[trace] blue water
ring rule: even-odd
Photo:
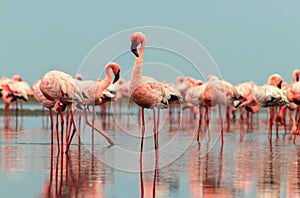
[[[194,138],[198,123],[197,119],[191,122],[188,113],[183,114],[181,125],[177,122],[175,114],[172,124],[167,118],[169,112],[161,112],[161,119],[159,131],[159,143],[160,149],[157,157],[153,150],[152,111],[146,111],[146,134],[142,164],[142,169],[139,163],[140,135],[141,129],[137,123],[137,114],[129,115],[120,115],[116,113],[104,118],[97,116],[95,126],[101,129],[115,141],[116,145],[109,147],[105,139],[95,132],[93,142],[91,129],[81,122],[80,135],[76,133],[68,155],[60,152],[56,144],[56,135],[54,135],[54,146],[50,145],[50,135],[49,122],[46,118],[29,116],[20,118],[11,117],[9,121],[9,129],[4,128],[4,117],[0,117],[2,121],[0,127],[0,197],[55,197],[74,196],[111,197],[145,197],[189,197],[299,197],[300,168],[299,163],[300,158],[299,137],[294,145],[292,141],[293,136],[285,132],[283,127],[279,127],[279,138],[275,136],[274,130],[271,142],[268,138],[268,124],[266,115],[261,113],[258,124],[255,118],[251,129],[244,124],[242,134],[240,122],[231,123],[230,130],[224,132],[225,144],[221,146],[217,116],[213,115],[210,131],[210,142],[205,131],[201,136],[201,146]],[[78,116],[75,121],[79,129]]]

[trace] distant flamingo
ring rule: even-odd
[[[295,103],[297,106],[298,104],[297,110],[297,114],[299,113],[300,97],[300,85],[299,76],[300,72],[299,70],[295,70],[293,74],[293,83],[291,84],[287,90],[287,96],[290,102]],[[300,117],[299,116],[298,123],[298,134],[300,135],[299,125],[300,121]]]
[[[205,89],[206,89],[206,85],[205,83],[201,81],[197,81],[193,86],[186,91],[185,96],[185,101],[186,105],[191,107],[192,108],[197,105],[199,105],[199,119],[197,133],[197,140],[199,143],[199,137],[202,126],[202,116],[203,118],[202,109],[204,106],[205,110],[205,121],[206,125],[205,125],[209,136],[209,122],[208,107],[204,102],[204,97],[203,97]]]
[[[267,84],[278,88],[281,89],[282,83],[283,83],[283,79],[280,75],[275,73],[276,74],[273,74],[269,76]],[[270,127],[272,131],[272,127],[275,116],[275,113],[276,115],[278,110],[277,106],[274,106],[270,107],[270,117],[271,119],[272,118],[272,122],[271,120],[269,121],[273,123],[270,123]],[[276,137],[278,137],[278,119],[275,119],[276,125]]]
[[[236,104],[235,105],[234,110],[236,110],[237,108],[241,108],[240,117],[242,121],[244,119],[243,115],[244,113],[244,109],[248,112],[255,113],[259,111],[260,109],[260,105],[254,94],[254,89],[255,85],[254,82],[250,81],[252,82],[244,82],[237,85],[236,86],[238,92],[240,97],[239,100],[240,101]],[[249,123],[249,113],[247,113],[247,119],[246,121],[248,125]]]
[[[135,61],[134,67],[132,72],[130,84],[130,96],[133,101],[142,108],[142,129],[141,150],[141,154],[143,149],[143,143],[145,128],[144,112],[144,108],[149,108],[153,110],[154,139],[155,145],[155,150],[159,149],[158,148],[158,138],[156,120],[155,108],[167,108],[170,101],[174,100],[178,100],[178,97],[169,92],[162,83],[158,82],[154,78],[146,76],[142,76],[142,67],[145,47],[146,45],[146,39],[145,35],[140,32],[137,32],[131,35],[131,50],[137,57]],[[139,52],[137,49],[140,44]]]
[[[271,138],[272,134],[272,127],[275,114],[275,112],[274,108],[288,104],[289,102],[286,96],[282,90],[275,86],[274,86],[266,84],[262,86],[255,86],[254,91],[255,89],[255,96],[258,101],[259,102],[261,107],[270,107],[270,111],[269,128],[268,137]],[[277,136],[279,135],[277,134],[276,134]]]
[[[203,95],[203,99],[205,104],[209,107],[213,107],[217,105],[218,105],[219,109],[219,115],[221,131],[221,135],[222,145],[224,144],[223,125],[223,120],[221,110],[221,105],[226,105],[227,107],[226,115],[229,114],[228,110],[229,106],[233,106],[235,100],[239,99],[238,93],[235,87],[230,83],[224,80],[217,79],[219,78],[215,76],[213,76],[212,75],[208,77],[208,81],[206,82],[206,86]],[[227,118],[227,122],[229,122],[229,118],[226,116]]]

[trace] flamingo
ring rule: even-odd
[[[49,112],[50,119],[51,137],[51,144],[53,144],[53,124],[52,109],[55,105],[57,103],[53,100],[50,100],[46,98],[42,92],[39,87],[40,87],[41,80],[37,80],[33,85],[33,91],[34,99],[40,103],[43,107],[48,108]],[[57,141],[59,147],[58,131],[57,129]],[[58,117],[58,114],[57,115]]]
[[[144,108],[151,109],[153,110],[154,140],[155,146],[155,150],[159,149],[158,148],[158,138],[155,111],[156,108],[160,109],[161,108],[168,108],[169,102],[180,99],[175,95],[161,83],[151,77],[145,76],[142,75],[142,67],[145,47],[146,45],[146,36],[140,32],[133,33],[130,38],[131,40],[131,51],[135,54],[136,58],[133,70],[131,75],[130,88],[130,96],[133,101],[142,109],[142,127],[141,150],[141,154],[143,149],[143,143],[145,128],[144,112]],[[141,48],[138,51],[138,46]]]
[[[242,121],[243,119],[243,112],[244,108],[247,112],[255,113],[259,111],[260,109],[260,105],[254,94],[254,89],[255,85],[254,82],[250,81],[252,82],[244,82],[237,85],[236,84],[236,88],[239,94],[240,98],[238,103],[236,104],[235,105],[234,110],[236,110],[238,108],[242,109],[241,110],[240,117]],[[247,124],[249,121],[247,116],[247,118]]]
[[[67,143],[66,153],[68,153],[68,150],[71,143],[72,138],[76,131],[76,126],[74,121],[74,117],[73,113],[71,109],[73,102],[77,108],[80,108],[80,105],[84,105],[85,118],[87,125],[93,128],[101,134],[110,144],[114,144],[112,140],[102,132],[95,128],[88,122],[87,115],[86,106],[88,98],[83,91],[78,88],[74,78],[70,75],[58,70],[53,70],[48,72],[42,77],[40,85],[40,89],[47,99],[51,100],[55,100],[57,103],[61,103],[62,105],[67,107],[69,112],[71,113],[71,124],[73,124],[73,132],[71,138]],[[60,112],[62,125],[64,124],[63,117],[62,108],[60,108]],[[106,70],[109,74],[111,80],[111,76],[107,68]],[[93,92],[93,94],[97,94],[97,92]],[[63,133],[63,129],[61,135],[61,137]]]
[[[82,92],[85,94],[84,103],[87,105],[98,105],[103,104],[102,100],[107,100],[109,97],[107,92],[106,89],[111,85],[112,81],[112,76],[110,72],[110,68],[112,70],[115,77],[113,83],[115,83],[118,81],[120,72],[120,67],[117,63],[111,62],[105,66],[105,68],[106,78],[103,80],[99,80],[95,81],[91,80],[75,80],[76,87]],[[99,132],[99,133],[103,135],[110,144],[114,144],[112,140],[102,132],[95,128],[87,119],[87,110],[85,107],[84,113],[85,111],[86,119],[86,124],[90,126],[93,129]],[[93,118],[92,122],[94,123],[95,116],[93,112]],[[74,134],[74,132],[71,137],[72,140],[72,138]],[[106,91],[106,95],[104,95],[105,93]],[[93,109],[94,111],[94,106]]]
[[[221,105],[225,105],[227,106],[227,110],[226,114],[228,113],[229,115],[228,106],[233,106],[235,102],[234,101],[239,99],[240,98],[236,89],[232,84],[227,81],[223,80],[221,80],[217,77],[212,75],[208,77],[203,95],[203,100],[205,104],[209,107],[213,107],[217,105],[218,105],[219,109],[219,116],[221,128],[221,134],[222,146],[224,143],[223,126],[223,122],[221,110]],[[226,115],[227,119],[227,122],[229,122],[229,119]]]
[[[299,70],[295,70],[293,73],[293,83],[288,87],[287,91],[287,95],[288,99],[290,102],[295,104],[298,105],[297,114],[299,110],[300,98],[300,85],[299,76],[300,72]],[[299,127],[300,118],[299,120],[298,118],[298,134],[300,134]]]
[[[33,95],[32,91],[28,83],[26,82],[21,79],[20,75],[14,75],[12,79],[10,79],[6,77],[5,76],[0,79],[0,87],[1,95],[6,104],[5,107],[5,111],[8,116],[8,113],[9,107],[12,102],[16,101],[16,103],[18,98],[24,100],[22,101],[26,101],[28,100],[28,96]],[[18,111],[18,106],[16,105],[16,115]],[[4,93],[4,97],[3,95]]]
[[[205,104],[204,99],[204,92],[206,88],[206,84],[204,82],[200,81],[196,81],[194,85],[186,91],[185,96],[185,102],[186,102],[188,106],[192,106],[199,105],[199,120],[197,132],[197,140],[199,143],[199,138],[200,132],[202,125],[202,117],[203,117],[202,113],[202,109],[204,106],[205,110],[205,115],[206,129],[209,129],[209,123],[208,106]]]
[[[255,94],[254,94],[256,98],[260,104],[261,107],[269,107],[271,108],[269,124],[269,128],[268,137],[271,138],[272,132],[272,128],[274,116],[274,111],[273,107],[282,106],[283,106],[289,103],[289,102],[286,96],[282,90],[275,86],[274,86],[266,84],[262,86],[255,86],[254,91],[255,89]],[[277,134],[276,134],[277,136],[279,135]]]
[[[281,75],[275,73],[275,74],[270,75],[268,79],[267,84],[278,88],[281,89],[281,88],[283,81],[283,77],[282,79]],[[278,109],[276,105],[274,106],[270,106],[270,117],[274,118],[275,116],[276,113],[277,115],[277,111]],[[278,119],[275,120],[276,124],[276,135],[278,138]],[[271,130],[272,128],[273,123],[273,118],[272,120],[270,119],[270,122],[271,122],[270,125]]]

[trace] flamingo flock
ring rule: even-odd
[[[229,130],[231,121],[237,120],[235,113],[239,112],[240,120],[245,120],[249,124],[249,118],[265,107],[269,113],[269,126],[268,135],[271,140],[274,122],[276,126],[276,136],[278,136],[278,129],[279,125],[289,126],[286,120],[286,109],[290,119],[290,133],[300,135],[300,118],[299,114],[300,94],[299,70],[295,70],[291,77],[293,83],[289,84],[278,74],[273,74],[268,77],[264,85],[257,85],[253,82],[244,82],[234,85],[225,80],[213,75],[207,77],[206,82],[190,77],[177,77],[175,85],[169,82],[160,82],[149,76],[143,76],[142,70],[144,55],[146,48],[146,36],[140,32],[134,32],[130,38],[130,49],[135,57],[130,81],[119,79],[122,67],[114,62],[109,62],[105,67],[105,79],[84,80],[80,74],[74,77],[60,70],[53,70],[46,73],[30,87],[18,74],[10,79],[6,77],[0,78],[0,92],[5,105],[5,117],[9,117],[9,109],[11,104],[20,100],[27,101],[30,95],[45,108],[49,109],[51,136],[51,144],[53,144],[54,130],[53,109],[56,116],[56,123],[55,128],[58,146],[63,149],[65,135],[65,153],[68,153],[74,134],[78,131],[75,119],[75,114],[84,115],[85,124],[98,133],[111,145],[116,144],[107,134],[94,125],[95,117],[95,105],[104,106],[107,101],[116,101],[125,96],[138,105],[141,118],[141,142],[140,153],[143,149],[145,129],[145,120],[144,109],[151,109],[153,113],[153,127],[154,147],[157,152],[159,148],[158,140],[159,120],[159,110],[169,108],[170,121],[172,117],[172,110],[177,106],[179,114],[189,108],[192,122],[198,116],[198,126],[196,138],[199,143],[201,131],[209,133],[210,117],[210,112],[217,108],[219,116],[220,131],[222,146],[224,142],[224,122]],[[91,123],[88,118],[89,105],[93,107],[93,116]],[[225,109],[225,117],[223,117],[222,109]],[[203,131],[203,121],[206,123]],[[16,104],[16,113],[18,109]]]

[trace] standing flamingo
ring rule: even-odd
[[[295,70],[293,76],[293,83],[288,87],[287,91],[287,95],[288,99],[291,103],[296,103],[294,104],[298,105],[296,113],[299,113],[300,97],[300,85],[299,76],[300,72],[299,70]],[[299,125],[300,121],[300,116],[298,119],[298,134],[300,135]]]
[[[209,107],[213,107],[217,105],[219,106],[219,115],[221,130],[221,135],[222,145],[224,144],[223,125],[223,121],[221,109],[221,105],[226,105],[227,107],[226,115],[227,115],[227,112],[229,115],[228,106],[232,106],[234,105],[234,101],[239,99],[240,98],[236,89],[232,84],[224,80],[217,79],[219,78],[215,76],[209,76],[206,85],[203,95],[203,100],[205,104]],[[225,116],[227,117],[227,122],[229,122],[228,118],[229,117]]]
[[[274,108],[288,104],[289,102],[286,96],[282,90],[275,86],[274,86],[266,84],[262,86],[255,86],[254,91],[255,89],[255,96],[258,101],[259,102],[261,107],[270,107],[270,112],[269,127],[268,136],[271,140],[272,132],[272,128],[275,112]],[[277,134],[276,134],[277,136],[279,135]]]
[[[91,80],[75,80],[76,87],[79,91],[84,93],[85,94],[84,103],[87,105],[93,105],[93,111],[94,109],[94,105],[98,105],[103,103],[102,100],[107,99],[106,95],[104,95],[105,92],[107,88],[111,85],[112,81],[112,76],[110,72],[110,68],[112,70],[115,77],[113,81],[113,83],[117,82],[119,78],[120,71],[120,67],[117,63],[111,62],[105,66],[105,68],[106,78],[103,80],[99,80],[95,81]],[[85,108],[84,111],[86,124],[90,126],[93,129],[97,131],[106,138],[106,139],[110,144],[114,144],[112,140],[102,132],[94,127],[93,124],[90,123],[87,118],[87,108]],[[94,123],[95,116],[95,112],[93,112],[93,120],[92,122]],[[74,133],[71,136],[71,140],[72,140]]]
[[[168,108],[169,101],[178,100],[178,96],[174,95],[169,91],[167,90],[163,84],[155,80],[154,78],[142,75],[142,67],[145,47],[146,45],[146,38],[144,34],[140,32],[137,32],[131,35],[131,50],[137,57],[135,61],[134,67],[132,72],[130,84],[130,96],[133,101],[142,108],[142,129],[141,150],[141,154],[143,149],[143,143],[145,128],[144,112],[144,108],[149,108],[153,110],[154,137],[155,149],[156,151],[158,148],[158,138],[156,121],[155,108]],[[139,52],[137,49],[140,44]]]

